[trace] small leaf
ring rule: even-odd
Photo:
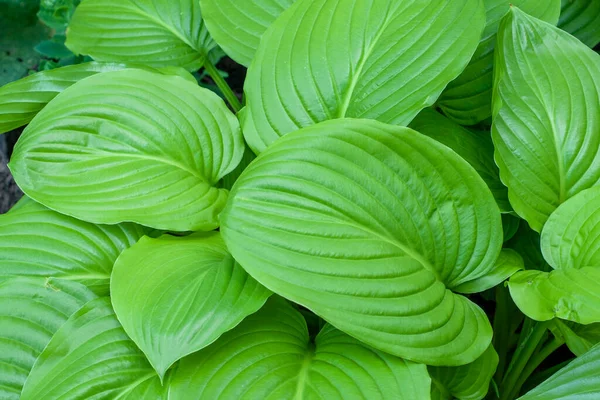
[[[108,295],[110,275],[115,261],[121,252],[135,243],[147,232],[144,228],[128,223],[116,225],[94,225],[53,211],[25,197],[5,215],[0,215],[0,276],[16,276],[49,277],[78,282],[87,286],[99,296]]]
[[[99,61],[142,63],[153,67],[178,66],[193,72],[203,66],[208,53],[215,45],[204,25],[198,0],[171,1],[167,0],[84,0],[76,9],[68,27],[66,46],[76,54],[88,55]]]
[[[510,214],[503,214],[502,217],[503,230],[503,234],[504,242],[510,241],[517,233],[521,224],[521,219]]]
[[[519,226],[514,236],[506,243],[506,247],[515,250],[523,258],[526,269],[534,269],[548,272],[552,270],[542,255],[540,248],[540,235],[529,227],[526,222],[522,221]]]
[[[600,323],[595,323],[587,325],[579,324],[572,322],[564,322],[558,319],[554,319],[551,328],[555,336],[562,338],[568,347],[576,356],[580,356],[592,348],[596,344],[600,343]]]
[[[562,9],[558,26],[562,29],[572,34],[584,43],[591,48],[595,47],[600,41],[600,3],[596,0],[562,0]]]
[[[207,346],[225,332],[237,325],[243,318],[259,309],[271,293],[249,276],[232,258],[218,232],[212,232],[181,237],[165,235],[157,239],[145,238],[123,253],[115,263],[111,281],[111,298],[117,316],[129,336],[141,349],[162,378],[169,367],[177,360]]]
[[[362,399],[376,400],[380,399],[401,400],[426,399],[429,395],[430,379],[424,365],[415,364],[370,348],[329,325],[324,326],[313,344],[309,338],[306,322],[300,313],[282,299],[273,296],[259,312],[248,317],[237,327],[224,335],[217,342],[195,354],[182,360],[173,375],[170,393],[172,398],[180,400],[215,399],[267,400],[320,398],[329,400]]]
[[[472,293],[478,293],[494,287],[501,283],[520,270],[526,269],[522,258],[516,251],[509,249],[503,249],[491,272],[484,276],[474,280],[466,282],[454,288],[454,291],[467,294]]]
[[[244,147],[238,121],[217,95],[177,76],[168,76],[135,69],[128,69],[93,76],[76,83],[60,94],[33,119],[17,143],[9,166],[19,186],[28,196],[53,209],[90,222],[111,224],[130,221],[158,229],[178,231],[211,230],[218,226],[217,216],[225,204],[228,191],[214,187],[220,179],[236,167],[243,155]]]

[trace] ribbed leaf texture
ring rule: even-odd
[[[595,47],[600,41],[600,2],[593,0],[562,0],[562,9],[558,26],[562,29],[570,33],[590,47]]]

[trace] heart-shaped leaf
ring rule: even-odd
[[[502,180],[508,187],[510,201],[514,209],[534,229],[539,232],[551,213],[563,202],[579,192],[600,182],[600,119],[600,56],[567,33],[549,24],[527,15],[514,6],[501,23],[498,45],[496,49],[493,138]]]
[[[53,211],[25,197],[5,215],[0,215],[0,276],[30,276],[59,278],[63,280],[76,281],[89,287],[92,291],[101,296],[108,295],[110,275],[115,261],[121,252],[135,243],[147,232],[143,227],[128,223],[113,225],[94,225]]]
[[[279,137],[318,122],[341,117],[367,118],[405,126],[424,108],[433,104],[446,85],[460,74],[475,51],[485,23],[485,16],[481,0],[377,0],[366,2],[357,2],[353,0],[298,0],[280,16],[264,35],[248,74],[244,89],[249,109],[243,125],[244,134],[249,145],[255,153],[262,151]]]
[[[247,274],[232,258],[218,232],[212,232],[179,237],[165,235],[157,239],[145,238],[122,254],[115,264],[111,281],[111,298],[117,316],[127,333],[146,355],[161,377],[175,361],[205,347],[214,341],[222,334],[237,325],[244,317],[257,311],[264,303],[271,293]]]
[[[553,24],[557,23],[561,7],[560,0],[484,0],[487,20],[485,29],[478,48],[467,67],[458,78],[450,83],[444,91],[437,103],[444,113],[458,123],[465,125],[473,125],[488,118],[492,115],[492,101],[494,50],[496,45],[498,28],[501,20],[511,6],[517,6],[531,15]]]
[[[173,377],[170,392],[172,398],[180,400],[213,399],[240,399],[244,400],[261,399],[311,399],[318,398],[331,400],[354,399],[407,399],[424,399],[429,397],[430,379],[424,365],[415,364],[370,348],[328,325],[324,327],[313,342],[309,337],[306,323],[302,315],[283,299],[273,296],[261,310],[245,319],[238,327],[222,336],[216,343],[181,361]]]
[[[307,307],[339,329],[376,348],[404,358],[434,365],[462,365],[473,361],[487,349],[491,339],[491,327],[483,311],[467,299],[448,290],[491,273],[503,242],[499,210],[486,184],[470,165],[447,147],[410,129],[393,126],[370,120],[338,119],[303,129],[279,140],[253,162],[236,182],[229,202],[221,217],[223,236],[232,254],[253,277],[273,291]]]
[[[562,29],[570,33],[587,45],[592,48],[596,46],[600,41],[600,2],[593,0],[562,0],[562,9],[558,26]]]
[[[237,62],[245,66],[249,66],[259,45],[261,37],[267,29],[277,18],[280,14],[293,4],[294,0],[200,0],[203,17],[206,25],[212,37],[227,54]]]
[[[99,61],[124,62],[135,62],[155,67],[172,66],[179,66],[191,71],[199,69],[204,63],[208,53],[215,45],[204,25],[198,0],[84,0],[76,9],[68,27],[66,45],[73,53],[89,55]]]
[[[217,95],[179,77],[161,75],[137,69],[128,69],[95,75],[73,85],[60,94],[32,120],[17,143],[9,166],[20,188],[33,199],[55,210],[90,222],[112,224],[128,220],[159,229],[179,231],[212,230],[218,226],[217,216],[225,204],[228,192],[216,187],[217,182],[238,164],[243,154],[244,146],[237,119]]]
[[[0,398],[4,400],[16,400],[20,399],[21,390],[34,364],[57,330],[66,322],[69,317],[89,301],[96,297],[93,293],[80,284],[63,280],[56,280],[51,278],[27,277],[0,277]],[[5,265],[3,261],[0,274]]]
[[[25,383],[20,400],[60,399],[135,400],[165,400],[167,386],[163,387],[158,376],[146,359],[144,355],[126,335],[113,312],[109,297],[92,300],[70,317],[55,334],[38,359]]]

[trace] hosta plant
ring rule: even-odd
[[[0,132],[25,126],[8,164],[25,197],[0,220],[0,399],[115,399],[502,399],[600,398],[600,297],[600,56],[592,48],[599,42],[600,7],[592,0],[558,0],[83,0],[70,19],[65,44],[73,52],[95,61],[41,72],[0,88]],[[248,71],[241,96],[230,87],[214,63],[221,50]],[[215,91],[198,85],[199,69],[214,82]]]

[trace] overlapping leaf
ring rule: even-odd
[[[23,198],[13,209],[6,214],[0,216],[0,276],[32,276],[45,278],[49,277],[78,282],[87,286],[98,295],[109,295],[109,281],[114,262],[122,251],[136,243],[147,231],[136,225],[128,223],[116,225],[94,225],[53,211],[27,198]]]
[[[465,125],[473,125],[488,118],[492,115],[492,99],[493,77],[494,49],[496,45],[498,28],[501,20],[508,10],[511,4],[536,17],[554,24],[558,21],[561,6],[559,0],[484,0],[487,20],[485,29],[478,48],[468,66],[456,80],[452,81],[444,91],[437,104],[444,112],[448,116],[458,123]]]
[[[532,17],[513,7],[501,24],[496,56],[496,80],[495,84],[493,138],[496,150],[496,157],[502,180],[509,188],[509,199],[514,209],[534,229],[539,232],[550,214],[563,202],[579,192],[600,182],[600,56],[573,37],[560,29]]]
[[[558,26],[562,29],[570,33],[590,47],[595,47],[600,41],[600,2],[593,0],[562,0],[562,9]]]
[[[171,382],[170,393],[173,399],[184,400],[208,399],[221,400],[234,399],[249,400],[310,399],[319,398],[331,400],[354,399],[404,399],[408,400],[429,398],[430,379],[424,365],[415,364],[370,348],[327,324],[312,343],[309,337],[305,320],[299,312],[279,297],[272,297],[259,312],[248,317],[235,329],[227,333],[214,344],[183,360],[179,365]]]
[[[249,273],[268,288],[310,309],[343,331],[374,347],[408,359],[439,365],[458,365],[472,362],[486,350],[491,339],[491,326],[482,310],[465,298],[448,290],[490,273],[498,256],[502,240],[500,213],[488,188],[474,169],[454,152],[433,140],[408,129],[369,120],[340,119],[326,122],[295,132],[277,142],[248,167],[234,186],[230,200],[222,215],[222,234],[232,254]]]
[[[212,37],[227,54],[238,63],[248,66],[254,57],[262,36],[267,29],[277,18],[280,14],[293,4],[294,0],[200,0],[202,14],[207,27]]]
[[[500,255],[496,261],[493,270],[484,276],[464,283],[454,288],[455,291],[461,293],[477,293],[494,287],[501,283],[520,270],[525,268],[524,262],[521,256],[515,251],[511,249],[502,249]]]
[[[460,74],[476,49],[486,19],[481,0],[377,0],[369,2],[356,2],[352,0],[299,0],[280,16],[264,35],[245,83],[245,93],[249,109],[243,124],[244,136],[256,154],[285,134],[321,121],[344,117],[367,118],[395,124],[406,125],[424,108],[433,104],[446,85]]]
[[[600,343],[600,323],[595,323],[587,325],[579,324],[571,322],[567,322],[556,319],[552,323],[551,329],[554,335],[562,340],[576,356],[580,356],[588,351],[596,344]]]
[[[217,231],[183,237],[163,236],[157,239],[145,238],[121,255],[115,265],[111,281],[111,298],[117,316],[128,334],[144,352],[161,377],[175,361],[205,347],[239,323],[243,318],[259,309],[271,293],[252,278],[234,261]]]
[[[211,230],[218,226],[217,216],[225,204],[228,191],[214,187],[221,178],[236,167],[245,151],[237,120],[218,96],[179,77],[161,75],[137,69],[128,69],[93,76],[77,83],[60,94],[33,119],[18,142],[9,165],[18,184],[27,195],[51,208],[87,221],[110,224],[131,221],[159,229],[182,231],[195,230]]]
[[[203,23],[199,2],[195,0],[84,0],[77,8],[67,30],[67,47],[75,53],[89,55],[99,61],[122,62],[135,62],[155,67],[178,66],[193,71],[199,69],[205,62],[208,52],[215,46]]]

